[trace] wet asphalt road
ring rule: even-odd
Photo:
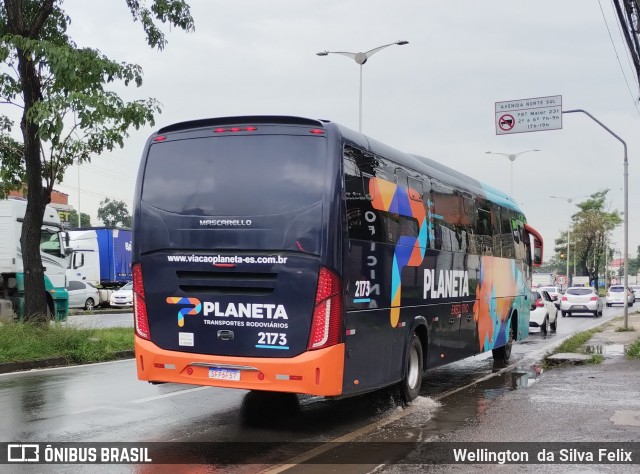
[[[100,310],[96,310],[93,314],[85,314],[68,316],[67,320],[61,324],[81,328],[97,328],[120,327],[133,327],[133,313],[131,312],[113,313],[101,314]]]
[[[251,393],[244,391],[168,384],[152,385],[136,380],[134,360],[0,375],[0,440],[41,441],[192,441],[307,441],[322,442],[350,436],[357,429],[367,432],[367,427],[385,425],[385,420],[402,412],[388,391],[337,401],[328,401],[314,397],[277,396]],[[545,337],[532,332],[527,340],[513,346],[512,361],[520,361],[518,368],[485,381],[481,393],[471,398],[465,395],[464,403],[445,404],[438,409],[451,411],[439,415],[439,423],[427,424],[437,405],[427,397],[438,398],[496,370],[489,353],[427,372],[420,397],[410,408],[411,416],[401,416],[400,425],[418,430],[421,437],[438,435],[458,428],[482,411],[487,400],[519,386],[526,386],[535,380],[535,368],[531,365],[562,338],[622,313],[622,308],[605,308],[605,317],[596,319],[589,316],[559,317],[558,332]],[[448,400],[455,400],[461,393],[449,395]],[[102,315],[102,319],[118,315]],[[129,313],[121,319],[132,317]]]

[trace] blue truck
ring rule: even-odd
[[[69,231],[69,246],[72,252],[67,272],[67,276],[70,281],[76,280],[85,282],[97,287],[107,289],[118,288],[132,280],[131,265],[131,230],[123,228],[103,227],[90,227]]]

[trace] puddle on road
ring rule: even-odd
[[[527,388],[536,383],[542,370],[538,365],[527,367],[519,367],[471,386],[467,388],[444,398],[440,402],[440,408],[425,419],[419,419],[416,423],[416,416],[408,416],[381,428],[367,437],[366,441],[417,441],[421,442],[437,440],[469,423],[473,422],[477,416],[485,412],[493,400],[510,391]],[[422,384],[431,385],[428,374]]]
[[[622,344],[610,344],[608,345],[589,345],[585,346],[585,352],[588,354],[600,354],[606,356],[623,356],[625,353],[625,346]]]

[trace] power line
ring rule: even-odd
[[[621,71],[629,92],[632,98],[634,106],[640,116],[640,109],[638,106],[636,98],[632,92],[623,67],[616,48],[605,14],[600,0],[598,2],[602,15],[609,37],[615,53],[616,58],[620,67]]]
[[[631,55],[631,51],[627,48],[625,48],[626,56],[627,60],[632,71],[636,68],[635,67],[633,63],[633,59]],[[625,41],[624,33],[620,22],[616,22],[616,23],[618,27],[618,31],[622,40]],[[615,9],[614,0],[611,0],[612,7]]]
[[[119,195],[109,194],[81,189],[79,191],[82,194],[88,195],[96,197],[103,197],[116,198],[132,204],[133,200],[129,198],[125,198]],[[74,186],[62,183],[55,186],[60,187],[68,189],[73,191],[78,192],[78,188]]]

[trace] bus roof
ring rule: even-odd
[[[260,124],[306,126],[325,129],[340,135],[346,140],[372,153],[384,156],[406,167],[425,174],[454,187],[466,190],[472,194],[482,196],[494,203],[513,210],[522,213],[516,202],[507,194],[491,186],[482,183],[464,174],[437,161],[418,155],[403,152],[384,144],[361,133],[357,132],[335,122],[292,116],[264,115],[239,116],[199,119],[171,124],[160,129],[155,133],[163,134],[224,125],[251,124]]]

